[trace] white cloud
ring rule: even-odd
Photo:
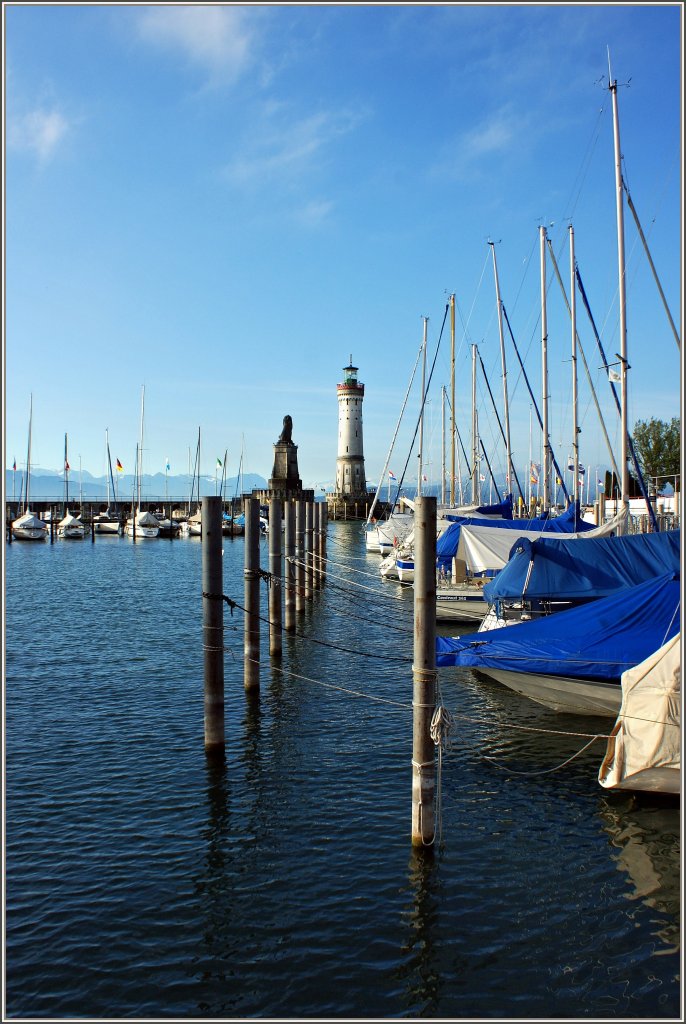
[[[15,149],[33,152],[42,161],[47,161],[53,154],[70,129],[70,125],[66,117],[57,110],[35,109],[24,114],[11,117],[8,122],[8,144]]]
[[[139,35],[143,40],[174,51],[180,52],[191,62],[209,72],[212,78],[232,81],[239,77],[252,62],[252,33],[248,27],[244,8],[223,6],[163,6],[146,8],[138,20]]]
[[[333,139],[351,131],[357,123],[356,116],[343,113],[321,112],[299,120],[272,127],[264,126],[259,134],[247,143],[244,153],[233,160],[226,170],[233,183],[242,185],[262,182],[277,177],[299,175],[312,166],[325,148]]]

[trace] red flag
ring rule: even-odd
[[[70,467],[68,462],[65,458],[65,471],[67,471],[67,473],[70,469]]]

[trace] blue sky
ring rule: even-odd
[[[335,477],[338,421],[336,386],[351,355],[365,386],[364,437],[367,481],[378,482],[422,339],[422,316],[428,316],[428,363],[434,358],[449,293],[457,295],[456,416],[465,449],[470,447],[472,343],[477,345],[502,419],[500,347],[490,240],[495,242],[502,299],[538,405],[541,393],[539,224],[546,224],[566,287],[569,291],[568,224],[574,225],[577,262],[608,359],[619,351],[617,242],[612,114],[608,81],[608,49],[617,82],[624,173],[673,317],[680,324],[682,265],[681,5],[417,5],[269,6],[9,5],[3,8],[5,49],[5,466],[25,464],[30,394],[33,398],[33,465],[60,470],[66,432],[72,465],[103,474],[106,427],[113,456],[132,469],[139,432],[141,386],[145,386],[144,472],[183,473],[201,428],[204,473],[228,450],[228,465],[269,476],[282,417],[290,413],[303,484],[325,486]],[[630,212],[625,211],[630,420],[680,416],[681,359]],[[547,262],[550,442],[565,461],[571,445],[570,324],[551,262]],[[519,473],[541,442],[512,343],[506,339],[513,454]],[[441,385],[450,385],[450,333],[446,322],[428,400],[424,434],[428,476],[438,480],[441,463]],[[578,299],[578,329],[613,447],[620,454],[619,423],[585,310]],[[580,457],[588,466],[610,464],[591,393],[579,362]],[[486,384],[479,379],[479,428],[494,470],[503,470],[505,457]],[[419,370],[390,465],[399,476],[407,456],[419,405]]]

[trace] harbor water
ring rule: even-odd
[[[412,669],[412,590],[379,579],[379,555],[366,554],[360,522],[329,522],[327,580],[297,620],[297,635],[283,635],[283,659],[270,666],[267,627],[262,624],[260,692],[248,698],[243,685],[243,612],[225,606],[226,752],[211,760],[204,754],[201,544],[197,538],[143,541],[119,537],[5,545],[6,632],[5,755],[6,1014],[8,1018],[208,1018],[678,1019],[680,1014],[680,809],[672,800],[607,792],[596,780],[606,741],[611,720],[560,716],[464,669],[439,670],[440,694],[454,725],[441,759],[437,842],[428,850],[411,847]],[[244,538],[223,539],[224,594],[243,606]],[[267,541],[261,540],[261,565],[267,569]],[[267,618],[267,583],[261,597]]]

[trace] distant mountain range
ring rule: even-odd
[[[141,483],[141,497],[143,501],[160,500],[188,501],[191,493],[192,479],[190,474],[170,476],[158,473],[151,475],[142,474]],[[40,501],[54,499],[63,500],[65,496],[65,481],[61,472],[32,467],[30,482],[30,498]],[[84,470],[81,474],[72,472],[69,479],[69,500],[79,501],[82,494],[84,502],[107,500],[107,477],[96,477]],[[227,478],[223,491],[227,500],[240,493],[249,493],[254,489],[267,488],[267,482],[261,475],[244,474],[239,486],[238,477]],[[5,496],[7,501],[20,500],[25,473],[18,469],[15,474],[12,470],[5,470]],[[134,474],[117,474],[115,482],[118,501],[130,501],[133,495],[134,485]],[[221,480],[215,482],[214,476],[200,476],[200,497],[215,495],[215,487],[220,486]],[[193,492],[194,501],[197,497],[197,480]]]

